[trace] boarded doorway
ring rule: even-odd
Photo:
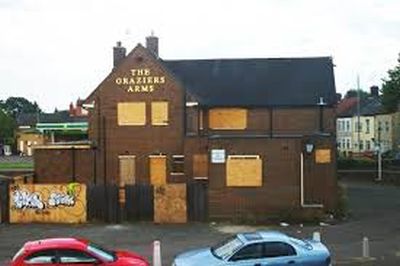
[[[157,186],[165,185],[167,183],[166,176],[167,169],[166,168],[166,156],[162,155],[157,155],[159,156],[150,156],[150,181],[152,185]]]
[[[119,181],[120,187],[125,187],[125,185],[134,185],[136,182],[136,171],[135,160],[135,156],[131,155],[122,155],[124,156],[119,156],[119,161],[120,177]]]

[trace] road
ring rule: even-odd
[[[0,225],[0,262],[11,257],[25,241],[49,237],[62,237],[71,236],[87,238],[111,248],[134,250],[151,259],[152,251],[152,241],[159,239],[161,243],[163,265],[170,265],[175,254],[191,248],[204,246],[220,241],[230,233],[241,231],[248,231],[260,229],[277,229],[301,237],[309,237],[317,230],[321,232],[323,242],[328,246],[332,253],[334,265],[400,265],[400,187],[363,182],[344,181],[348,193],[351,215],[348,220],[335,225],[302,227],[296,224],[287,227],[271,226],[238,226],[227,224],[197,224],[175,225],[157,225],[150,223],[142,223],[115,225],[94,224],[78,225],[42,225],[38,224],[28,225]],[[362,252],[362,240],[364,236],[369,237],[372,260],[361,263],[360,259]]]

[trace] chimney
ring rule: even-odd
[[[118,66],[123,59],[125,58],[126,54],[126,48],[122,47],[122,45],[120,41],[119,40],[114,48],[113,46],[113,66],[114,68]]]
[[[341,101],[342,99],[342,94],[340,93],[336,93],[336,101],[337,103]]]
[[[156,58],[160,57],[158,55],[158,37],[154,36],[154,34],[152,31],[151,36],[146,37],[146,47]]]
[[[370,93],[372,97],[377,98],[379,97],[379,87],[377,86],[371,86],[370,89]]]

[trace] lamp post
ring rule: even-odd
[[[378,167],[377,165],[378,171],[378,176],[376,180],[377,181],[382,181],[382,160],[381,143],[381,126],[379,126],[378,129],[378,140],[377,144],[378,162]]]

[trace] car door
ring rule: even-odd
[[[243,247],[238,251],[228,260],[227,265],[230,266],[262,266],[263,256],[263,244],[261,243],[252,243],[254,244],[249,244]]]
[[[59,266],[80,266],[101,265],[108,265],[106,264],[102,264],[100,260],[94,257],[86,252],[81,250],[69,249],[60,249],[56,251],[59,259]]]
[[[263,256],[264,260],[262,265],[275,266],[292,265],[294,266],[303,265],[298,256],[294,247],[288,243],[276,241],[277,242],[264,242],[263,252]]]
[[[21,265],[28,266],[59,266],[56,254],[56,250],[52,249],[44,249],[46,250],[42,250],[34,252],[28,255],[23,259],[23,264]]]

